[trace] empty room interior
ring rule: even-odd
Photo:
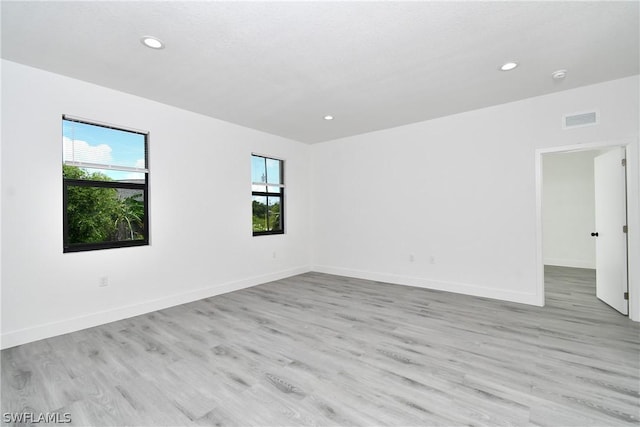
[[[1,17],[1,278],[1,425],[156,426],[639,426],[640,417],[640,3],[636,1],[379,2],[1,1]]]

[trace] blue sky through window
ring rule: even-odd
[[[281,169],[282,161],[276,159],[268,158],[257,155],[252,155],[252,184],[252,191],[279,193],[280,191],[280,187],[276,185],[265,186],[263,185],[257,185],[254,183],[282,184],[281,179]]]
[[[122,166],[126,167],[145,168],[145,135],[136,133],[66,120],[63,120],[63,161],[75,161],[108,165],[115,167]],[[144,174],[130,171],[121,171],[106,169],[100,169],[99,171],[115,180],[144,179]],[[98,170],[86,169],[90,172],[94,172]]]

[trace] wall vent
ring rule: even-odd
[[[563,116],[563,129],[567,129],[587,126],[594,125],[598,124],[598,115],[596,111],[590,111],[588,112],[580,113],[576,113]]]

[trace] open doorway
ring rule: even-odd
[[[600,149],[550,153],[543,155],[542,162],[543,183],[542,190],[543,258],[545,269],[545,285],[550,286],[549,278],[558,287],[558,277],[565,277],[565,284],[575,286],[568,294],[575,298],[577,294],[584,301],[595,297],[623,315],[628,315],[627,247],[626,234],[626,155],[624,147],[609,147]],[[563,294],[561,289],[554,289],[556,299]]]

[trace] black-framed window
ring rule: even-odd
[[[279,159],[252,154],[251,166],[252,170],[252,228],[254,236],[260,235],[283,234],[285,229],[284,224],[284,195],[285,191],[284,176],[284,161]]]
[[[62,171],[63,177],[63,252],[71,252],[146,245],[149,245],[148,184],[148,132],[127,129],[63,115],[62,120],[63,159]]]

